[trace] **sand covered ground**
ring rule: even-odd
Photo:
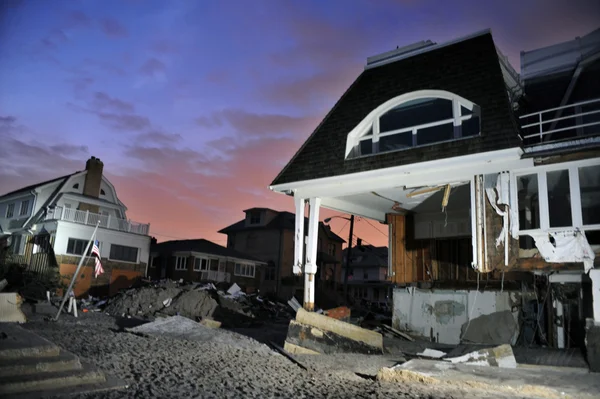
[[[384,356],[354,355],[319,356],[301,356],[297,358],[308,370],[302,368],[266,345],[240,334],[222,329],[212,329],[191,340],[161,336],[142,336],[122,330],[126,323],[131,323],[132,319],[120,319],[98,312],[82,313],[78,319],[64,313],[57,322],[45,321],[41,315],[28,315],[28,321],[24,327],[37,333],[95,365],[105,372],[121,378],[129,384],[129,388],[124,390],[74,396],[78,398],[328,398],[451,398],[514,397],[471,388],[446,387],[438,384],[428,385],[418,381],[394,383],[376,381],[374,376],[380,367],[390,366],[395,359]]]

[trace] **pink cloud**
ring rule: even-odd
[[[120,22],[113,18],[105,18],[100,21],[100,26],[103,32],[109,37],[120,38],[128,36],[128,31]]]

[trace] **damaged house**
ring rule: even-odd
[[[56,267],[61,276],[72,276],[82,256],[87,255],[74,290],[76,297],[89,293],[95,296],[114,294],[120,289],[129,287],[135,279],[143,277],[146,273],[150,247],[149,224],[135,222],[127,218],[127,207],[119,200],[115,187],[103,173],[104,165],[100,159],[92,156],[86,163],[86,169],[17,190],[0,196],[0,246],[7,245],[13,261],[25,266],[28,270],[41,273]],[[97,224],[97,237],[104,273],[93,279],[94,261],[89,248],[88,254],[83,254]]]
[[[585,346],[586,318],[600,324],[600,271],[595,268],[595,254],[600,250],[600,75],[600,29],[576,40],[521,54],[521,73],[517,73],[497,48],[489,30],[441,44],[425,41],[368,58],[364,69],[270,186],[272,191],[293,196],[296,209],[296,236],[294,273],[305,275],[304,308],[313,311],[319,212],[322,207],[369,218],[389,225],[388,277],[393,284],[393,326],[444,343],[455,344],[462,340],[486,342],[483,330],[469,329],[470,324],[491,331],[495,341],[533,343],[560,348]],[[309,216],[306,258],[303,244],[305,211]],[[587,335],[595,331],[591,322]]]

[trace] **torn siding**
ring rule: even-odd
[[[510,230],[509,223],[510,204],[509,185],[509,174],[504,172],[499,174],[486,175],[484,185],[487,198],[493,208],[498,215],[502,217],[502,229],[495,242],[496,249],[500,244],[504,244],[504,250],[505,254],[504,261],[506,267],[509,263],[509,245],[510,247],[508,236]]]
[[[593,268],[595,256],[595,254],[588,242],[585,235],[578,228],[572,228],[559,231],[550,232],[546,231],[527,233],[533,238],[540,253],[546,262],[553,263],[582,262],[586,273]]]

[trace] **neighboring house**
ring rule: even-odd
[[[130,285],[133,279],[144,275],[146,271],[150,246],[149,224],[139,223],[127,219],[125,205],[119,200],[115,188],[103,173],[103,164],[98,158],[92,157],[87,161],[85,170],[26,187],[0,196],[0,225],[4,235],[8,236],[11,251],[15,260],[36,270],[44,269],[49,264],[38,264],[38,255],[43,247],[52,248],[51,265],[56,259],[61,275],[72,275],[98,222],[99,226],[97,234],[104,273],[96,279],[92,277],[94,264],[92,256],[87,258],[75,288],[76,295],[86,294],[92,287],[93,295],[99,295],[111,293]]]
[[[583,346],[585,318],[590,318],[600,325],[600,269],[594,268],[595,253],[600,247],[600,76],[600,30],[572,41],[521,54],[521,76],[514,70],[495,45],[490,30],[441,44],[426,41],[368,58],[366,67],[271,184],[270,189],[294,197],[297,215],[303,218],[307,201],[310,207],[306,262],[303,240],[296,240],[294,272],[314,281],[317,240],[316,232],[321,207],[369,218],[389,224],[389,278],[395,284],[393,325],[447,343],[459,343],[462,327],[478,316],[511,310],[516,323],[527,309],[533,309],[527,320],[549,319],[535,326],[523,324],[524,334],[552,347]],[[314,309],[313,290],[307,290],[303,303],[306,309]],[[304,237],[305,223],[296,222],[296,237]],[[528,305],[546,297],[541,307]]]
[[[356,303],[361,301],[376,305],[391,305],[391,301],[392,295],[391,291],[392,285],[388,278],[388,247],[378,247],[371,245],[363,245],[359,242],[351,251],[351,256],[348,280],[348,294]],[[343,263],[342,280],[348,269],[346,265],[347,249],[343,249]]]
[[[245,218],[219,231],[219,232],[227,235],[227,247],[239,251],[249,254],[267,263],[264,277],[261,282],[261,292],[271,292],[288,299],[303,284],[301,279],[294,278],[292,271],[294,256],[294,237],[295,215],[289,212],[281,212],[266,208],[253,208],[245,210]],[[341,260],[343,239],[332,232],[329,226],[319,223],[319,232],[317,261],[324,266],[319,280],[330,282],[336,281],[336,276],[341,275]],[[309,223],[306,218],[305,224]]]
[[[265,269],[266,263],[252,256],[222,246],[204,239],[193,239],[189,240],[177,240],[152,244],[148,276],[154,279],[161,279],[165,278],[177,280],[182,279],[189,281],[202,281],[236,283],[247,292],[252,292],[257,290]]]

